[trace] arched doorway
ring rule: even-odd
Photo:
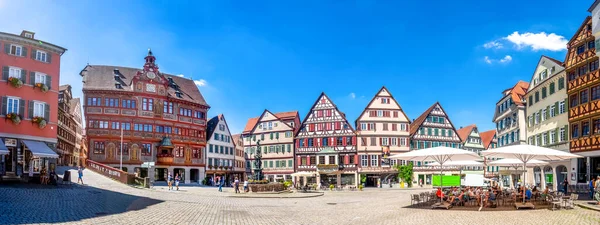
[[[563,181],[568,178],[568,171],[566,167],[562,165],[560,165],[556,167],[556,174],[557,178],[555,182],[556,182],[557,185],[561,185],[562,186]]]
[[[537,166],[533,168],[534,174],[534,185],[540,189],[542,188],[542,172],[540,167]]]
[[[544,180],[546,187],[547,187],[552,190],[554,189],[553,187],[554,177],[552,167],[548,166],[545,166],[544,169]]]

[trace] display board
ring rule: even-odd
[[[445,187],[454,186],[459,186],[461,185],[460,176],[458,175],[444,175],[442,179],[443,185],[441,185]],[[432,183],[433,187],[439,187],[440,185],[440,175],[433,175],[432,179]]]

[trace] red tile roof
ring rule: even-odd
[[[476,125],[474,124],[467,126],[463,128],[457,130],[457,133],[459,137],[462,141],[463,143],[466,142],[467,139],[471,132],[472,132],[473,128],[476,128]]]
[[[282,120],[286,120],[293,119],[298,116],[298,111],[290,111],[288,112],[273,113],[275,114],[273,115]],[[251,132],[256,125],[260,117],[257,117],[253,118],[249,118],[243,132],[245,134]]]
[[[504,95],[506,91],[509,91],[509,95],[511,96],[512,100],[515,104],[519,106],[523,106],[525,104],[522,100],[527,92],[527,91],[529,87],[529,83],[525,81],[520,81],[511,88],[504,90],[502,94]],[[498,103],[504,99],[503,97]]]
[[[430,113],[435,107],[440,102],[436,102],[430,107],[422,114],[410,124],[410,134],[411,136],[418,131],[418,130],[421,125],[426,119],[427,117]]]
[[[485,148],[488,149],[490,144],[495,141],[494,139],[495,133],[496,135],[496,130],[494,129],[495,130],[491,130],[479,133],[482,140],[482,142]]]

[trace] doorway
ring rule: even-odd
[[[9,152],[5,157],[5,164],[6,172],[10,172],[10,173],[14,172],[14,163],[15,153],[16,149],[13,147],[8,147],[8,152]]]
[[[166,181],[167,175],[167,169],[165,168],[156,168],[155,171],[155,181]]]
[[[190,172],[190,178],[191,182],[198,183],[199,181],[199,170],[197,169],[191,169]]]
[[[173,169],[173,175],[174,179],[178,174],[180,177],[180,183],[185,183],[185,169],[180,168],[177,168]]]

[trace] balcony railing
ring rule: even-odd
[[[173,164],[174,160],[174,156],[172,155],[157,155],[157,163],[162,164]]]

